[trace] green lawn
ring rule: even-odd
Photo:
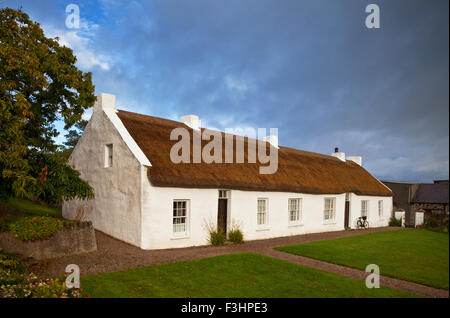
[[[415,295],[384,287],[377,289],[367,289],[363,281],[352,279],[273,258],[253,253],[240,253],[209,258],[193,261],[180,262],[102,274],[82,276],[81,283],[84,292],[91,297],[221,297],[225,298],[232,297],[368,297],[411,297]]]
[[[423,229],[404,229],[399,230],[367,234],[324,241],[320,241],[277,248],[277,250],[313,258],[364,270],[368,264],[377,264],[380,268],[380,274],[411,281],[444,289],[449,289],[449,233],[438,233]]]
[[[7,231],[9,223],[14,221],[21,217],[26,216],[47,216],[59,218],[63,217],[61,209],[52,207],[34,202],[28,200],[13,198],[11,198],[7,201],[0,201],[0,231]]]
[[[58,217],[62,217],[61,209],[39,204],[28,200],[14,198],[10,198],[7,202],[1,203],[5,206],[10,209],[18,212],[18,213],[30,216],[45,216]]]

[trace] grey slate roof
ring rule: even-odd
[[[416,203],[444,203],[449,204],[449,184],[420,184],[411,202]]]

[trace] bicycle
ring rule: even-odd
[[[360,228],[368,229],[369,227],[369,222],[367,220],[367,216],[357,217],[357,221],[356,225],[357,229],[362,229]]]

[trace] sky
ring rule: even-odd
[[[103,92],[116,95],[118,108],[148,115],[178,120],[181,115],[194,114],[199,115],[203,126],[223,131],[227,128],[278,128],[279,145],[331,155],[336,146],[348,155],[362,155],[364,167],[378,179],[414,182],[426,182],[449,177],[449,2],[445,0],[422,1],[402,0],[170,0],[132,1],[106,0],[89,1],[33,0],[0,0],[0,7],[20,8],[41,25],[48,37],[59,37],[60,43],[74,49],[79,69],[92,73],[96,94]],[[373,2],[380,7],[380,28],[367,29],[365,7]],[[66,27],[66,6],[76,4],[80,11],[80,29]]]

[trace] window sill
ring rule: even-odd
[[[268,231],[271,229],[267,227],[263,227],[265,228],[257,228],[256,231],[259,232],[264,231]]]
[[[332,221],[325,221],[324,220],[323,225],[335,225],[336,223],[336,221],[334,220],[330,220]]]
[[[290,228],[301,227],[305,225],[302,223],[291,223],[287,226]]]
[[[189,235],[181,235],[179,236],[173,236],[169,239],[172,240],[179,240],[191,238],[190,237]]]

